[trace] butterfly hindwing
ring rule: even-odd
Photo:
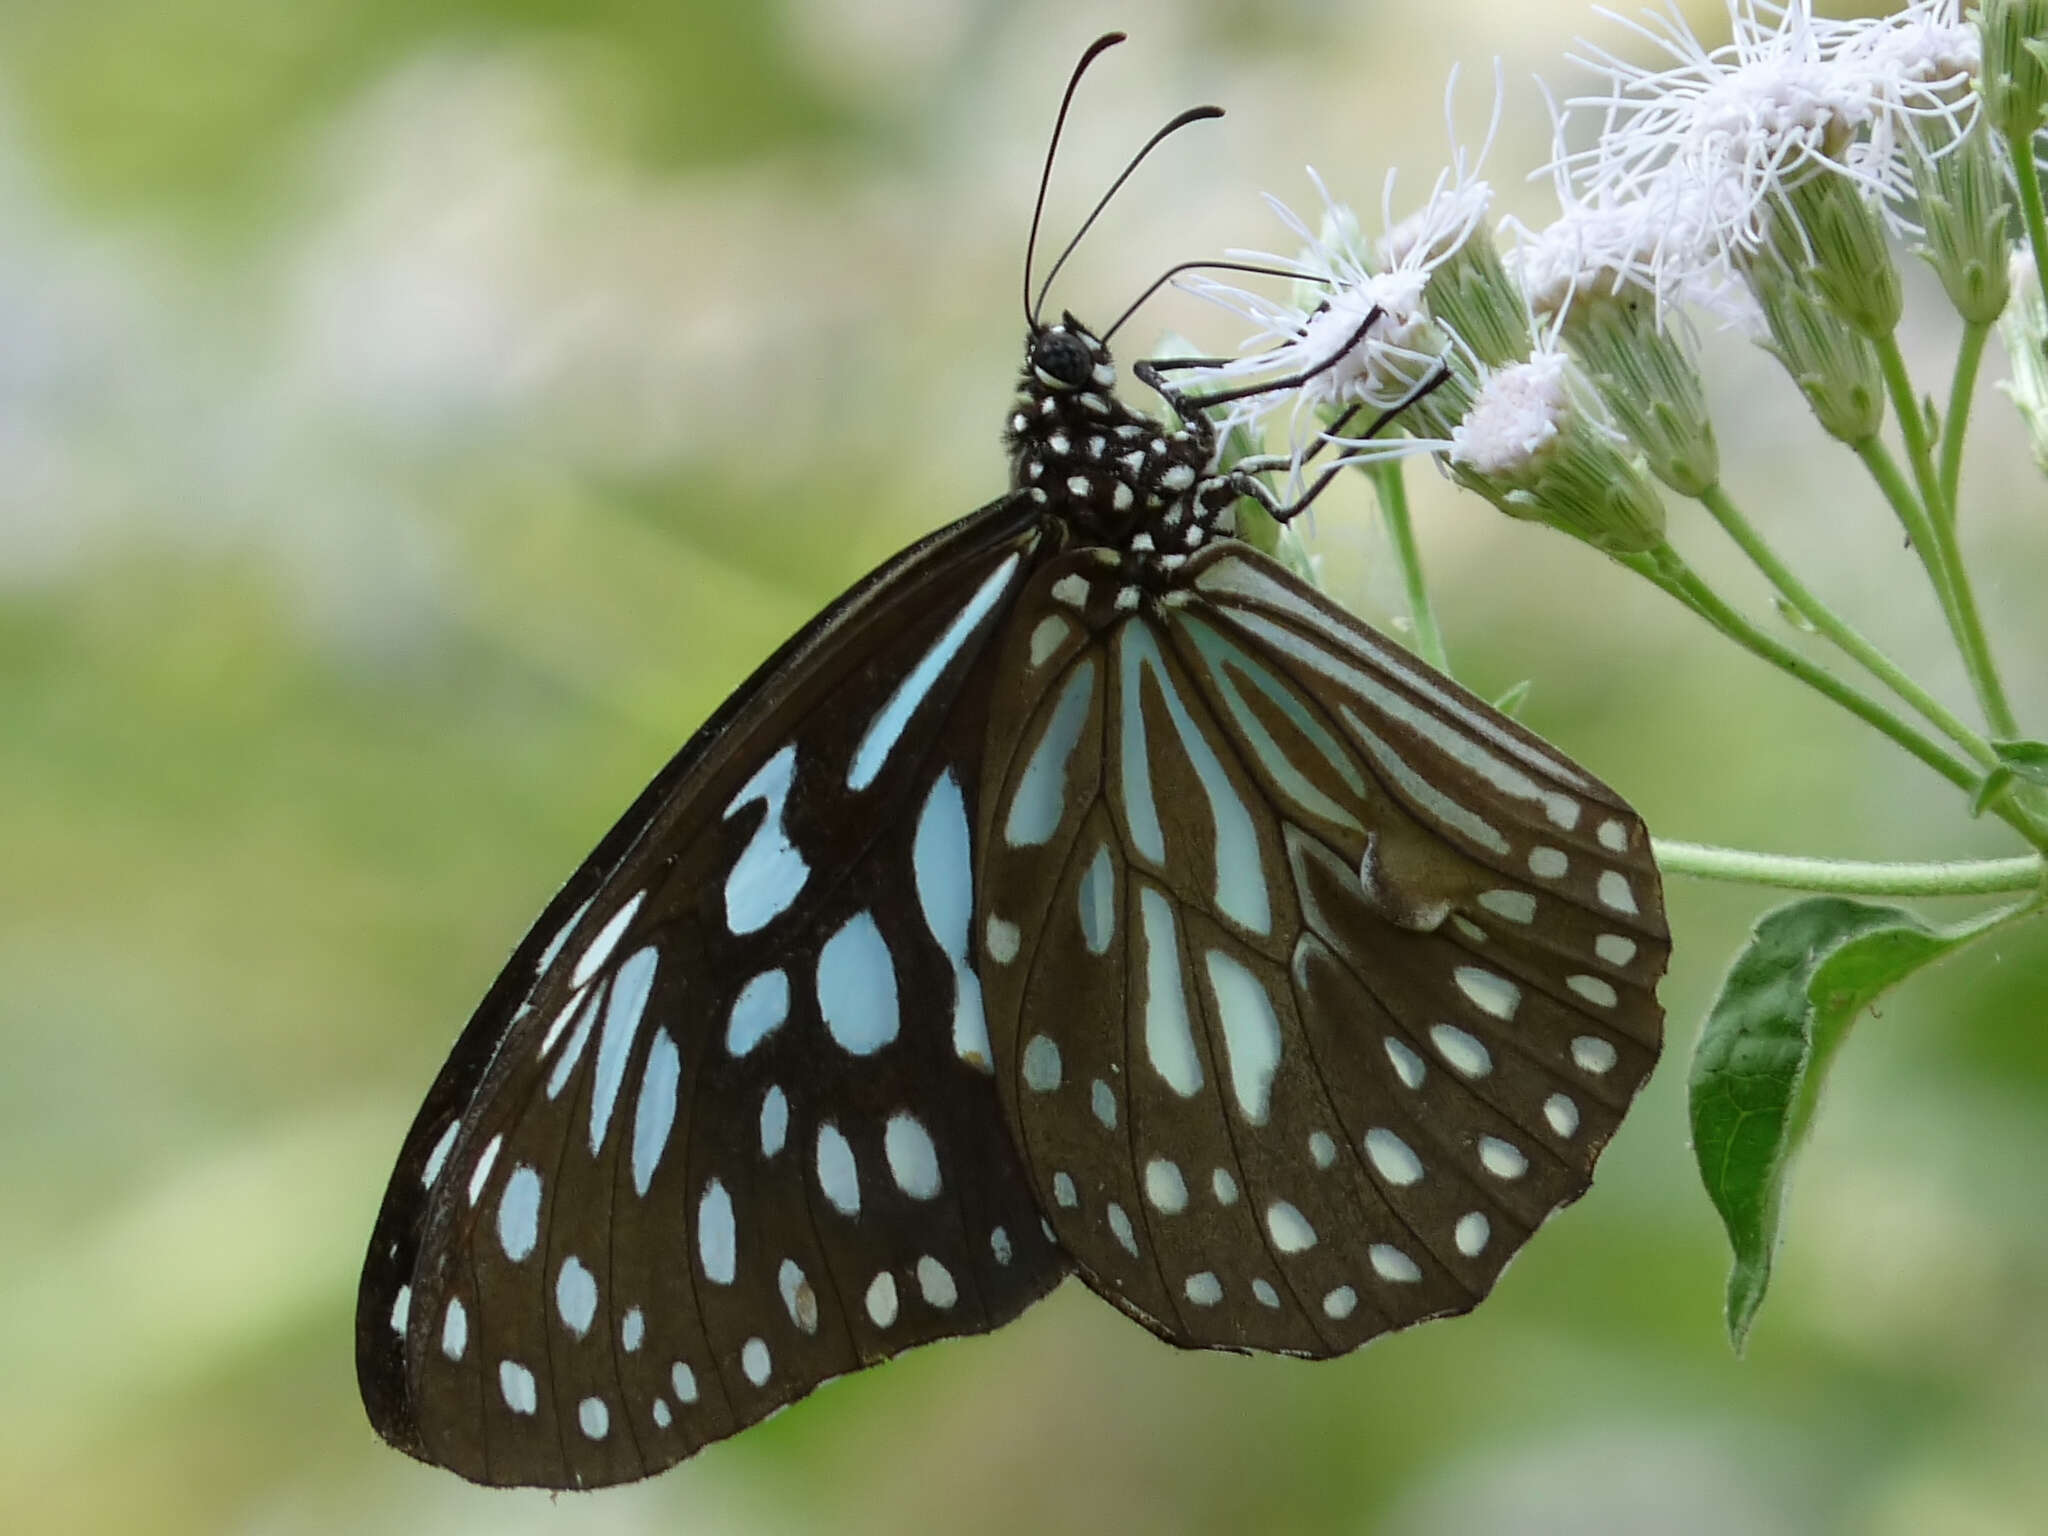
[[[826,1380],[928,1340],[997,1327],[1058,1281],[1065,1263],[1045,1236],[995,1100],[980,989],[967,949],[974,901],[972,847],[994,639],[1053,535],[1013,497],[900,555],[786,646],[664,770],[542,917],[470,1023],[409,1135],[375,1232],[358,1308],[358,1371],[374,1423],[393,1444],[483,1482],[589,1487],[643,1476],[759,1419]]]
[[[1642,825],[1611,792],[1464,691],[1428,672],[1262,556],[1230,544],[1196,555],[1162,604],[1132,603],[1111,568],[1080,551],[1048,562],[1024,595],[1001,677],[1016,680],[993,731],[979,834],[989,1001],[1004,1101],[1040,1201],[1089,1284],[1175,1343],[1325,1355],[1344,1352],[1383,1331],[1474,1306],[1536,1224],[1586,1189],[1594,1160],[1653,1061],[1661,1021],[1652,992],[1668,949]]]

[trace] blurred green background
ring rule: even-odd
[[[1776,1292],[1741,1363],[1720,1328],[1725,1252],[1685,1146],[1684,1059],[1717,976],[1765,898],[1674,881],[1673,1048],[1586,1200],[1551,1225],[1481,1310],[1326,1365],[1178,1355],[1071,1286],[1001,1335],[930,1350],[851,1381],[644,1487],[563,1499],[476,1490],[384,1449],[355,1400],[350,1316],[359,1255],[400,1136],[457,1029],[528,920],[653,769],[775,642],[878,558],[1002,488],[997,437],[1019,348],[1016,275],[1037,165],[1061,80],[1085,40],[1111,23],[1135,33],[1088,84],[1060,170],[1049,227],[1064,232],[1144,132],[1191,101],[1221,100],[1232,118],[1189,133],[1132,184],[1056,296],[1101,318],[1172,260],[1287,241],[1259,192],[1313,210],[1308,161],[1375,220],[1386,169],[1406,212],[1444,163],[1443,78],[1461,58],[1460,136],[1484,131],[1489,58],[1504,60],[1510,103],[1490,171],[1506,208],[1541,221],[1545,119],[1528,74],[1580,87],[1559,56],[1595,19],[1579,4],[1438,0],[1131,0],[1114,8],[979,0],[410,0],[8,0],[0,6],[0,786],[0,1525],[17,1532],[1177,1531],[2029,1533],[2048,1525],[2048,942],[2033,930],[1918,980],[1859,1030],[1802,1168]],[[1527,718],[1629,794],[1663,834],[1792,851],[1903,858],[2012,851],[1896,750],[1815,704],[1595,557],[1445,491],[1425,468],[1410,476],[1458,670],[1484,692],[1533,678]],[[1729,484],[1819,586],[1959,703],[1968,696],[1895,527],[1769,363],[1734,337],[1707,340]],[[2048,508],[2002,397],[1983,392],[1965,532],[2023,715],[2048,730]],[[1361,487],[1326,501],[1316,537],[1349,600],[1384,623],[1397,593]],[[1954,330],[1916,268],[1908,351],[1928,386],[1943,376]],[[1229,347],[1237,322],[1174,297],[1139,324]],[[1768,614],[1694,512],[1673,509],[1680,545]]]

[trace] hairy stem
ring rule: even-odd
[[[1844,894],[1908,896],[1976,895],[2036,890],[2048,881],[2048,864],[2039,854],[1993,860],[1909,862],[1875,862],[1778,855],[1667,839],[1653,839],[1653,851],[1663,872],[1719,881]]]
[[[1938,473],[1940,496],[1951,525],[1957,516],[1957,497],[1964,440],[1973,403],[1974,389],[1990,327],[1987,323],[1966,321],[1958,347],[1947,409],[1943,418]]]
[[[1401,460],[1391,459],[1368,468],[1393,543],[1403,579],[1417,653],[1427,664],[1449,677],[1450,667],[1442,633],[1435,615],[1421,563],[1420,552],[1414,536]]]
[[[1997,761],[1989,743],[1930,694],[1864,636],[1819,599],[1791,571],[1719,485],[1704,490],[1698,499],[1798,614],[1826,638],[1882,682],[1983,766],[1991,767]]]

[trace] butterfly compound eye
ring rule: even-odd
[[[1039,379],[1050,387],[1073,389],[1081,388],[1088,380],[1094,363],[1087,342],[1065,329],[1051,329],[1041,333],[1033,342],[1031,357],[1032,366]]]

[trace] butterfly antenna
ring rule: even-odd
[[[1219,270],[1282,278],[1300,279],[1305,274],[1290,268],[1220,260],[1193,260],[1179,263],[1169,268],[1145,288],[1100,338],[1106,345],[1115,334],[1149,299],[1174,278],[1184,272],[1199,270]]]
[[[1195,122],[1224,117],[1223,109],[1212,104],[1189,109],[1179,114],[1162,127],[1142,146],[1103,195],[1054,263],[1028,312],[1034,326],[1052,282],[1085,235],[1116,194],[1154,148],[1177,131]]]
[[[1112,31],[1097,38],[1085,51],[1073,70],[1062,98],[1045,158],[1028,236],[1023,279],[1023,301],[1027,326],[1035,331],[1038,324],[1032,300],[1032,270],[1036,239],[1039,230],[1055,156],[1069,110],[1081,79],[1094,60],[1107,49],[1126,40],[1127,33]]]

